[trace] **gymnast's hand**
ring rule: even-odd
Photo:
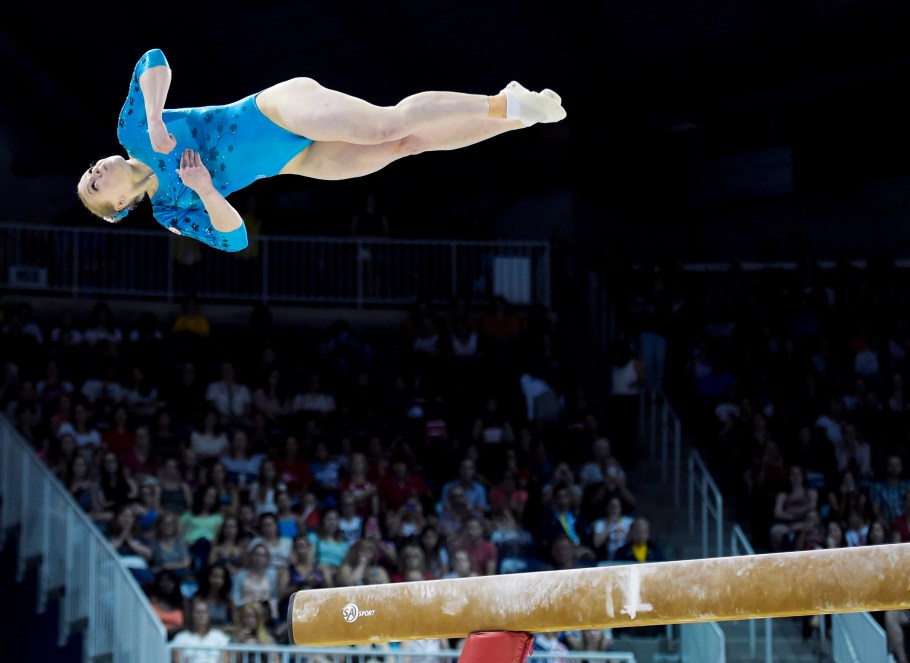
[[[198,152],[188,149],[186,149],[181,156],[180,165],[176,172],[184,184],[201,196],[213,188],[210,171],[203,164]]]
[[[153,150],[159,153],[170,153],[176,146],[176,140],[173,134],[169,133],[165,124],[162,120],[150,120],[148,122],[148,131],[151,144]]]

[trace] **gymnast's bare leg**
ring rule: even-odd
[[[394,106],[377,106],[361,99],[324,87],[311,78],[296,78],[271,87],[258,94],[257,105],[268,118],[289,131],[312,139],[317,142],[343,142],[361,145],[376,145],[416,135],[430,127],[479,119],[497,119],[503,122],[516,120],[525,127],[540,122],[556,122],[566,117],[559,97],[550,91],[532,92],[513,82],[496,95],[488,95],[435,91],[423,92],[407,97]],[[478,142],[466,136],[468,142]]]

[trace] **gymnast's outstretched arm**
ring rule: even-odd
[[[158,64],[149,68],[140,75],[139,82],[145,101],[145,108],[148,124],[148,131],[152,148],[158,153],[170,153],[176,146],[176,139],[168,130],[162,118],[164,108],[172,77],[171,70],[166,61],[162,64]]]

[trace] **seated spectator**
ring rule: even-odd
[[[269,427],[275,429],[280,428],[291,413],[291,400],[281,372],[277,367],[269,370],[263,379],[253,387],[252,402],[254,410],[263,416]]]
[[[82,508],[93,520],[97,519],[102,520],[104,516],[103,512],[104,498],[99,484],[92,471],[92,467],[87,459],[80,455],[75,455],[71,460],[64,483],[72,496]]]
[[[142,367],[137,365],[131,369],[129,378],[123,385],[123,401],[129,408],[133,415],[144,421],[149,421],[161,406],[162,402],[159,397],[159,389],[148,376]]]
[[[893,519],[890,526],[892,541],[894,543],[903,543],[910,542],[910,490],[904,491],[904,503],[903,514]]]
[[[239,493],[237,487],[228,482],[228,475],[224,464],[220,460],[216,460],[208,469],[206,483],[215,489],[220,510],[226,515],[230,513],[236,515],[240,500]]]
[[[409,498],[416,497],[422,500],[430,499],[432,495],[428,486],[420,476],[413,472],[411,464],[404,454],[398,453],[390,459],[389,471],[380,477],[377,488],[381,513],[388,513],[396,511],[407,502]]]
[[[181,473],[186,481],[193,491],[208,481],[208,473],[207,468],[202,465],[196,452],[188,447],[183,448],[180,465]]]
[[[475,577],[481,575],[475,571],[472,565],[470,556],[467,550],[461,549],[452,550],[452,557],[451,569],[445,578],[450,579],[471,577]]]
[[[47,463],[53,473],[61,482],[65,484],[70,471],[73,458],[77,455],[75,440],[71,434],[63,434],[65,435],[53,437],[50,442],[50,447],[48,452]]]
[[[395,572],[390,575],[390,582],[401,582],[417,580],[432,580],[434,577],[427,567],[425,554],[420,546],[416,544],[409,544],[404,546],[399,550],[398,561]]]
[[[350,454],[350,459],[347,471],[341,479],[340,486],[341,490],[350,494],[354,500],[356,513],[363,518],[369,515],[378,515],[380,509],[377,484],[370,478],[368,461],[365,453],[356,451]]]
[[[626,473],[620,461],[613,455],[610,440],[605,436],[601,435],[596,437],[591,445],[591,458],[583,464],[578,476],[578,480],[583,487],[602,482],[608,474],[626,478]]]
[[[497,398],[489,397],[486,401],[482,414],[474,420],[472,430],[472,439],[479,444],[497,444],[501,443],[510,444],[515,442],[515,430],[510,420],[503,411]]]
[[[275,462],[279,480],[285,485],[288,492],[296,499],[300,497],[301,493],[312,484],[312,474],[309,462],[301,452],[299,439],[293,435],[288,435],[285,439],[282,453],[276,457]]]
[[[180,534],[178,515],[165,509],[160,516],[156,524],[154,537],[150,544],[152,555],[150,566],[153,572],[170,571],[180,581],[189,578],[193,571],[193,560],[186,542]]]
[[[651,539],[650,523],[646,518],[639,516],[633,522],[630,529],[627,543],[616,550],[613,559],[620,562],[636,562],[640,563],[666,561],[666,556],[662,547],[656,542]]]
[[[262,603],[256,602],[249,602],[239,607],[237,611],[233,630],[231,638],[232,642],[244,644],[275,645],[275,640],[269,630],[267,623],[267,608],[264,608]],[[261,663],[278,663],[278,653],[273,653],[269,655],[263,654],[256,659]]]
[[[62,396],[72,396],[75,392],[75,387],[71,381],[64,379],[61,375],[59,365],[56,360],[51,359],[46,363],[44,378],[36,382],[35,388],[42,412],[51,412]]]
[[[278,520],[276,514],[271,512],[266,512],[258,515],[258,530],[260,535],[249,542],[248,546],[263,545],[268,549],[270,557],[270,563],[276,571],[287,565],[291,552],[291,539],[281,536],[278,525]]]
[[[246,494],[249,485],[257,480],[261,464],[265,457],[263,453],[254,453],[249,448],[249,439],[246,431],[239,428],[234,430],[230,437],[230,447],[229,452],[221,456],[220,460],[227,471],[227,479],[230,484],[238,488],[243,498]]]
[[[543,484],[540,491],[540,499],[541,505],[545,507],[549,506],[552,500],[556,486],[565,486],[569,488],[573,508],[580,509],[583,501],[584,491],[569,463],[565,461],[560,461],[555,464],[549,477]]]
[[[840,479],[834,490],[827,491],[827,505],[820,510],[822,516],[826,518],[845,522],[849,511],[855,509],[863,513],[869,512],[868,500],[866,492],[860,489],[857,483],[854,471],[850,467],[840,474]]]
[[[202,462],[216,460],[228,452],[229,444],[228,438],[220,422],[217,411],[210,407],[206,409],[201,419],[193,428],[190,433],[190,448],[194,450]]]
[[[139,487],[139,499],[131,504],[136,517],[140,534],[143,540],[149,541],[153,538],[155,525],[162,511],[160,496],[160,484],[156,478],[150,476],[144,478]]]
[[[158,478],[161,490],[161,504],[163,509],[173,512],[179,517],[191,508],[192,502],[192,489],[183,476],[179,461],[176,457],[170,457],[165,459],[158,472]]]
[[[423,504],[419,498],[412,497],[396,511],[386,514],[386,525],[390,538],[396,542],[396,546],[400,548],[406,544],[415,542],[427,522],[427,518],[423,509]]]
[[[102,454],[99,471],[100,475],[98,481],[102,500],[100,522],[108,522],[113,518],[115,513],[120,507],[138,499],[139,495],[138,487],[135,481],[127,475],[117,455],[110,450]]]
[[[463,550],[467,551],[471,560],[472,569],[479,575],[493,575],[497,572],[498,562],[498,552],[495,545],[490,541],[485,529],[484,520],[478,517],[472,517],[465,520],[463,530],[449,538],[449,545],[451,550]]]
[[[582,515],[579,509],[574,506],[571,486],[564,484],[558,484],[553,491],[553,498],[549,505],[545,508],[539,533],[538,540],[543,550],[547,551],[555,540],[560,536],[566,536],[577,545],[587,544],[590,536],[589,525]]]
[[[789,486],[787,490],[779,492],[776,498],[773,515],[774,521],[769,532],[771,551],[776,552],[793,549],[794,542],[804,528],[812,521],[819,519],[818,510],[818,498],[817,491],[806,487],[804,474],[802,468],[797,465],[791,465],[789,472]]]
[[[190,605],[189,616],[190,626],[176,634],[171,642],[173,648],[172,663],[229,663],[229,653],[215,649],[229,644],[230,638],[225,632],[211,626],[209,607],[204,599],[198,597],[193,599]]]
[[[68,311],[64,311],[61,315],[59,322],[51,330],[49,337],[51,343],[59,347],[66,348],[80,347],[84,340],[84,334],[80,327],[76,324],[75,319],[72,313]]]
[[[122,330],[116,321],[113,311],[106,302],[97,302],[90,311],[84,334],[84,339],[87,345],[101,355],[115,356],[116,348],[120,346],[123,340]]]
[[[441,351],[440,330],[435,320],[431,317],[424,317],[416,331],[411,347],[411,352],[418,356],[435,357],[439,355]]]
[[[135,442],[135,433],[131,424],[131,416],[129,410],[125,404],[121,403],[115,406],[111,426],[101,434],[101,441],[104,448],[114,453],[121,459],[131,452]]]
[[[293,594],[302,590],[323,588],[331,586],[317,565],[315,559],[315,549],[305,535],[299,535],[292,541],[292,551],[286,566],[278,571],[279,615],[288,615],[288,604]]]
[[[592,533],[591,544],[597,560],[613,560],[616,550],[627,542],[629,530],[634,519],[623,512],[623,504],[619,497],[614,497],[608,501],[604,515],[594,520],[592,524]]]
[[[868,530],[866,545],[881,545],[886,543],[890,543],[890,536],[891,534],[886,524],[881,519],[875,519],[870,522]]]
[[[80,393],[88,406],[100,412],[111,410],[116,403],[124,402],[126,391],[117,376],[118,365],[114,359],[108,359],[104,363],[99,373],[85,380],[80,389]]]
[[[449,571],[450,565],[450,560],[448,548],[446,542],[440,535],[437,527],[431,523],[424,526],[419,538],[418,542],[424,553],[426,561],[427,569],[435,579],[440,579],[446,577]]]
[[[624,511],[633,511],[637,505],[637,497],[628,487],[625,473],[606,471],[601,481],[588,484],[583,491],[580,512],[588,521],[604,513],[609,501],[615,497],[620,499]]]
[[[526,529],[511,509],[506,507],[493,511],[489,538],[496,548],[497,552],[498,573],[509,573],[529,570],[539,562],[538,557],[537,544],[531,532]]]
[[[376,563],[376,543],[369,539],[359,539],[349,546],[335,573],[334,586],[345,587],[367,584],[366,578],[368,569]]]
[[[135,511],[131,505],[123,505],[117,511],[107,530],[107,537],[122,564],[129,569],[140,585],[146,586],[152,582],[154,576],[149,566],[153,558],[153,553],[151,548],[143,542],[139,535],[139,529]]]
[[[140,425],[134,431],[134,441],[132,450],[122,457],[122,463],[129,476],[140,484],[148,477],[157,479],[158,472],[161,466],[160,458],[153,449],[151,436],[148,426]]]
[[[237,516],[232,514],[226,514],[217,532],[208,557],[208,566],[220,565],[225,567],[233,578],[245,565],[248,542],[240,537],[240,526]]]
[[[186,439],[175,429],[170,411],[166,405],[158,408],[153,417],[150,431],[154,448],[162,458],[181,458],[187,445]]]
[[[871,445],[864,439],[855,423],[847,421],[842,424],[842,439],[834,445],[834,451],[837,469],[840,474],[849,468],[855,472],[857,480],[862,484],[867,482],[873,478],[872,457]]]
[[[180,517],[180,528],[184,539],[194,560],[193,568],[195,573],[199,573],[208,565],[209,555],[217,537],[219,531],[224,520],[224,516],[219,507],[217,492],[213,486],[203,485],[195,490],[191,509],[183,513]]]
[[[389,569],[393,569],[397,563],[397,545],[383,528],[379,516],[370,515],[364,519],[361,539],[366,539],[371,541],[375,544],[376,554],[376,561],[384,567]]]
[[[454,486],[448,492],[440,507],[437,520],[437,525],[441,535],[448,539],[453,536],[458,534],[469,518],[483,518],[483,513],[469,505],[465,492],[461,486]]]
[[[291,413],[298,416],[315,417],[317,421],[324,420],[336,412],[337,406],[335,396],[324,388],[322,377],[318,372],[310,373],[306,389],[292,397],[290,408]]]
[[[328,444],[325,440],[318,440],[315,445],[312,459],[310,463],[310,469],[312,476],[312,481],[309,487],[321,499],[329,498],[336,499],[340,488],[340,484],[342,468],[342,463],[340,458],[331,453]]]
[[[903,461],[900,454],[894,453],[887,456],[884,476],[872,482],[869,487],[869,499],[873,516],[889,521],[903,514],[904,500],[904,493],[910,489],[910,480],[903,477]]]
[[[329,508],[324,511],[319,525],[315,532],[308,533],[308,538],[315,547],[316,553],[316,562],[325,576],[333,583],[338,569],[350,545],[339,528],[339,514],[337,509]]]
[[[847,545],[843,528],[839,520],[832,519],[827,521],[825,528],[825,534],[823,547],[827,549],[846,547]]]
[[[170,332],[175,335],[184,334],[189,334],[202,339],[209,338],[211,331],[211,325],[209,320],[201,311],[199,307],[198,302],[195,297],[188,297],[183,303],[180,312],[176,316]]]
[[[91,413],[85,402],[77,402],[73,408],[73,418],[72,423],[65,423],[61,425],[57,432],[58,437],[68,433],[73,436],[78,452],[89,459],[101,448],[101,434],[91,418]]]
[[[159,618],[166,629],[168,639],[172,639],[176,634],[184,628],[184,600],[178,580],[173,573],[167,570],[161,570],[156,573],[151,586],[148,590],[149,599],[152,609]]]
[[[236,511],[240,528],[240,538],[248,543],[254,539],[260,536],[258,516],[256,515],[255,508],[252,504],[247,501],[242,501],[238,506]]]
[[[248,499],[253,503],[258,516],[267,513],[277,514],[277,505],[276,500],[277,494],[286,488],[280,480],[275,462],[270,458],[264,457],[260,465],[257,479],[249,486]]]
[[[525,509],[529,498],[529,493],[520,483],[518,470],[506,469],[503,473],[500,481],[489,490],[490,513],[496,513],[506,509],[513,513],[519,520],[523,518]]]
[[[233,578],[233,593],[232,598],[236,606],[252,602],[266,603],[269,607],[269,620],[275,620],[279,619],[278,608],[278,572],[271,562],[268,548],[262,543],[251,544],[249,551],[247,564]]]
[[[444,484],[441,492],[439,504],[445,502],[448,494],[456,485],[463,491],[468,505],[474,510],[486,514],[489,510],[489,504],[486,485],[478,479],[476,461],[472,458],[465,457],[460,461],[458,471],[458,477]]]
[[[66,394],[60,397],[57,402],[50,415],[50,427],[53,434],[59,437],[62,424],[72,424],[73,414],[73,396]]]
[[[278,522],[279,536],[292,540],[299,534],[304,533],[304,529],[301,524],[299,515],[294,509],[292,499],[289,493],[283,489],[279,489],[276,495],[276,504],[277,510],[275,514]]]
[[[551,543],[547,558],[551,570],[560,570],[586,568],[596,565],[593,552],[589,547],[574,543],[568,536],[560,535]]]
[[[200,575],[198,588],[194,596],[205,600],[208,606],[211,626],[230,633],[233,627],[234,604],[231,597],[232,581],[231,573],[224,564],[217,563],[207,567],[204,573]]]
[[[339,528],[348,542],[352,544],[361,538],[363,526],[363,518],[358,514],[356,509],[357,505],[354,495],[349,492],[342,491],[339,497]]]
[[[252,394],[248,386],[237,380],[234,365],[231,361],[222,361],[220,369],[220,379],[209,383],[206,389],[206,399],[210,406],[214,408],[218,414],[222,425],[226,427],[249,426],[252,409]]]

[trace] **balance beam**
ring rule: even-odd
[[[300,591],[292,595],[289,607],[290,638],[295,645],[330,646],[437,638],[460,638],[479,631],[549,632],[574,629],[614,628],[910,608],[910,544],[884,545],[586,568]]]

